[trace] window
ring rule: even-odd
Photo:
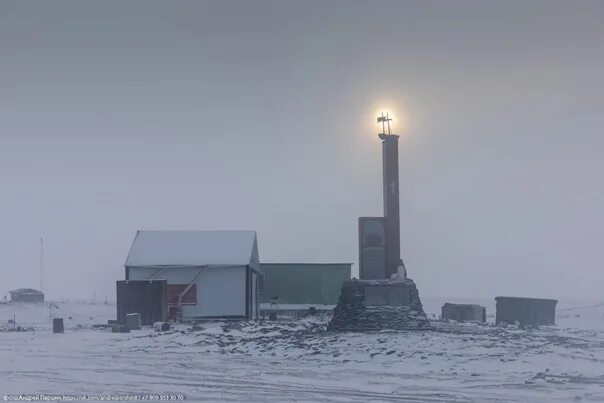
[[[167,287],[167,303],[173,305],[177,304],[179,295],[186,289],[188,285],[184,284],[169,284]],[[182,299],[182,305],[197,305],[197,293],[196,284],[193,284],[189,289]]]

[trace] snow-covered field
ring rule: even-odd
[[[302,401],[306,402],[327,401],[501,402],[604,401],[604,306],[559,312],[558,326],[538,329],[436,323],[433,331],[409,332],[381,332],[365,334],[329,333],[324,330],[325,321],[319,318],[295,322],[212,324],[196,329],[181,324],[171,331],[161,334],[145,329],[127,334],[116,334],[92,328],[94,323],[104,323],[115,316],[115,305],[64,303],[51,314],[65,318],[65,334],[52,334],[48,305],[0,305],[0,329],[13,327],[6,322],[15,315],[18,326],[33,327],[33,332],[0,332],[0,394],[183,394],[188,401]],[[429,315],[438,312],[443,301],[425,300],[424,304]]]

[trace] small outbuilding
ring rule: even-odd
[[[237,230],[223,231],[138,231],[125,264],[126,280],[167,280],[167,302],[170,317],[185,320],[199,320],[222,319],[250,320],[258,318],[260,301],[259,288],[261,275],[256,235],[255,231]]]
[[[34,289],[28,288],[22,288],[18,289],[9,292],[11,295],[11,301],[14,302],[37,303],[44,303],[44,294],[40,291]]]
[[[496,323],[518,323],[524,325],[555,325],[555,310],[558,301],[553,299],[545,299],[518,297],[508,297],[500,296],[495,298],[496,302]]]
[[[117,321],[119,324],[126,325],[128,315],[134,313],[138,314],[141,324],[145,326],[151,326],[156,322],[164,322],[168,320],[167,291],[167,280],[122,280],[116,282],[117,310]]]
[[[486,307],[475,304],[461,304],[445,303],[441,309],[441,316],[443,320],[451,320],[459,322],[463,322],[486,323]]]

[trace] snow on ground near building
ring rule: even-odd
[[[18,327],[34,327],[34,332],[0,332],[0,394],[29,393],[64,394],[129,394],[162,393],[182,394],[190,401],[356,401],[360,402],[381,401],[476,402],[493,401],[509,402],[604,401],[604,306],[559,312],[558,326],[535,329],[435,323],[435,330],[416,332],[333,333],[325,331],[325,319],[317,318],[295,322],[208,324],[199,329],[184,324],[162,334],[145,329],[127,334],[113,334],[106,330],[93,329],[91,325],[115,318],[115,306],[67,303],[51,310],[46,305],[0,304],[0,329],[11,327],[7,321],[15,315]],[[49,313],[65,318],[65,334],[52,334]],[[428,314],[439,312],[442,302],[424,301]]]

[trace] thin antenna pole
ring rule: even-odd
[[[391,135],[390,122],[391,119],[389,117],[389,113],[386,114],[386,119],[388,126],[388,134]]]
[[[40,291],[43,292],[43,264],[44,246],[44,241],[42,236],[40,239]]]
[[[385,122],[386,121],[382,120],[382,124],[383,128],[382,133],[385,133]],[[382,118],[384,117],[383,111],[381,114]]]

